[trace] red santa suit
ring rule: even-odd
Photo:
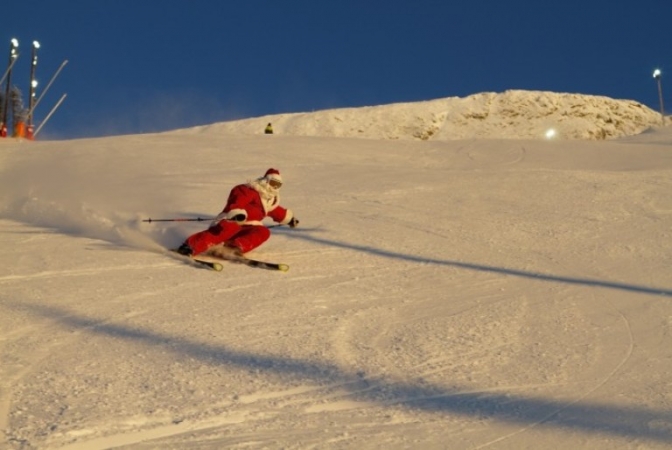
[[[279,185],[283,182],[277,169],[269,169],[263,177],[245,184],[235,186],[231,191],[224,209],[213,221],[208,229],[187,237],[185,243],[191,249],[193,256],[202,253],[215,245],[222,244],[239,249],[242,253],[246,253],[258,247],[270,237],[270,230],[261,223],[264,218],[269,217],[278,223],[294,226],[297,222],[291,210],[282,207],[279,203]]]

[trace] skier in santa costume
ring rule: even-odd
[[[253,181],[235,186],[231,191],[224,209],[211,223],[208,229],[189,236],[181,246],[177,249],[178,253],[189,256],[193,256],[206,252],[213,247],[221,244],[232,249],[235,256],[240,256],[258,247],[270,237],[270,230],[261,223],[264,218],[269,217],[279,224],[288,225],[292,228],[296,227],[299,223],[291,210],[283,207],[279,204],[279,190],[282,185],[282,179],[278,170],[271,168],[266,171],[265,175]]]

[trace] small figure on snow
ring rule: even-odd
[[[265,134],[273,134],[273,128],[271,123],[269,122],[266,127],[264,131]]]
[[[288,225],[292,228],[296,227],[299,223],[292,211],[281,206],[279,202],[279,190],[282,185],[282,179],[278,170],[271,168],[266,171],[265,175],[247,183],[235,186],[231,191],[224,209],[212,222],[208,229],[189,236],[178,249],[178,253],[189,256],[193,256],[209,251],[213,246],[213,253],[222,255],[228,251],[239,257],[263,244],[270,236],[270,230],[261,223],[265,217],[269,217],[279,224]],[[223,248],[218,244],[223,244]]]

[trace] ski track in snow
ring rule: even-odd
[[[634,347],[634,339],[630,325],[625,315],[606,299],[610,307],[615,309],[619,315],[622,321],[629,338],[629,344],[626,354],[623,358],[606,376],[591,387],[575,400],[571,402],[543,417],[539,420],[514,432],[510,433],[488,442],[479,445],[474,448],[479,449],[489,447],[511,437],[524,433],[535,427],[551,420],[564,410],[571,406],[580,402],[602,387],[610,381],[614,376],[629,359],[631,357]],[[592,300],[597,300],[594,294]]]
[[[129,271],[141,269],[148,269],[165,268],[173,266],[175,264],[163,263],[158,264],[131,266],[123,266],[103,268],[87,269],[62,270],[46,271],[32,274],[18,275],[10,275],[0,277],[0,283],[13,282],[46,278],[50,278],[77,277],[95,275],[104,275],[110,272]]]
[[[556,386],[587,386],[581,395],[533,423],[475,447],[484,448],[525,432],[548,421],[568,407],[581,401],[607,383],[627,360],[632,352],[634,343],[628,322],[624,315],[619,311],[624,327],[629,335],[630,343],[627,355],[607,376],[600,380],[577,380],[568,382],[513,384],[484,389],[464,390],[454,394],[423,395],[385,400],[367,401],[357,399],[369,393],[392,387],[399,382],[392,381],[383,373],[360,374],[352,381],[324,386],[305,386],[283,391],[273,391],[238,397],[235,402],[235,412],[208,417],[207,411],[194,412],[195,416],[165,425],[158,422],[147,430],[132,432],[127,431],[61,447],[72,450],[136,444],[187,435],[196,431],[215,430],[222,426],[271,420],[283,410],[292,410],[296,418],[304,415],[373,409],[411,404],[425,401],[503,392],[509,393]],[[460,316],[510,301],[505,295],[493,294],[502,283],[502,277],[489,275],[476,286],[455,286],[476,303],[455,312],[450,316],[458,321]],[[466,362],[485,355],[487,350],[479,348],[459,355],[459,360],[449,356],[441,356],[423,361],[412,368],[417,378],[439,375]],[[331,336],[332,342],[342,347],[336,354],[340,366],[358,366],[348,355],[355,355],[361,352],[349,344],[352,334],[350,322],[345,322]],[[316,298],[346,285],[364,282],[370,284],[377,279],[386,279],[390,277],[389,272],[398,269],[384,269],[362,279],[355,277],[328,284],[314,294]],[[54,343],[37,354],[44,356],[60,347],[72,346],[88,332],[105,325],[107,321],[100,320],[73,334],[68,340]],[[161,294],[153,291],[118,297],[114,302],[124,303]],[[11,379],[10,385],[27,375],[42,358],[37,358],[26,368]],[[377,345],[377,340],[386,339],[385,332],[368,337],[373,349],[386,347]],[[89,431],[82,429],[71,437],[100,434],[103,430],[98,427]],[[63,271],[65,275],[84,276],[107,271]],[[243,285],[225,289],[218,289],[218,292],[231,292],[251,288],[255,285]],[[117,322],[145,313],[139,310],[113,320]],[[147,268],[166,267],[175,267],[174,263],[146,265]],[[58,272],[36,274],[35,278],[57,276]],[[22,277],[9,277],[2,282],[20,282]],[[212,409],[231,407],[232,403],[212,405]],[[413,322],[422,322],[432,316],[417,316]],[[21,334],[34,334],[37,329],[25,329]],[[406,319],[399,321],[398,326],[408,325],[412,323]],[[488,347],[487,352],[496,351],[503,346]],[[373,357],[387,359],[385,352]],[[152,420],[137,423],[144,426],[151,424]],[[334,275],[322,275],[322,279],[329,279]],[[277,412],[269,414],[269,402],[273,405],[270,409]],[[392,326],[395,322],[388,319],[385,323]],[[384,296],[388,290],[381,290],[379,295]],[[294,282],[316,277],[303,277]],[[140,267],[126,267],[127,270],[134,270]],[[343,251],[336,251],[334,255],[342,255]],[[23,336],[13,336],[15,340]],[[108,270],[121,270],[117,267]],[[184,417],[191,414],[186,411]],[[198,419],[202,414],[206,418]]]

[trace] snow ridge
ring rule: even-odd
[[[502,93],[480,93],[463,98],[453,97],[427,101],[354,108],[344,108],[305,113],[271,115],[192,128],[190,132],[261,135],[267,123],[272,122],[276,134],[300,136],[341,137],[355,137],[373,139],[414,140],[509,139],[545,139],[549,130],[554,130],[553,137],[564,139],[602,140],[634,135],[661,125],[660,114],[640,103],[630,100],[618,100],[602,96],[540,91],[509,90]]]

